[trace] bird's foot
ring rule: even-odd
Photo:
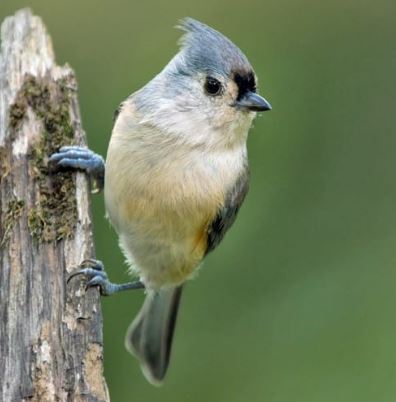
[[[105,162],[103,158],[89,149],[81,146],[64,146],[59,149],[59,151],[51,155],[49,159],[50,166],[53,171],[68,169],[85,171],[89,176],[90,180],[93,179],[92,192],[98,192],[102,190],[104,185]]]
[[[87,282],[85,288],[86,290],[92,287],[98,286],[100,290],[101,295],[108,296],[121,291],[133,289],[144,289],[144,284],[138,280],[139,281],[130,282],[122,284],[117,284],[110,282],[106,273],[102,262],[98,260],[92,259],[86,259],[79,265],[79,269],[72,273],[67,280],[67,284],[73,278],[79,275],[82,275],[87,278]]]

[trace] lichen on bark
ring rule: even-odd
[[[42,124],[43,130],[40,141],[32,146],[29,151],[29,167],[38,187],[38,192],[35,204],[28,212],[28,226],[31,236],[38,242],[47,242],[56,241],[73,236],[77,215],[77,210],[75,198],[75,184],[71,172],[52,172],[48,162],[49,156],[65,145],[73,145],[74,130],[70,122],[70,97],[73,90],[64,78],[54,82],[40,77],[26,76],[25,80],[13,103],[10,108],[9,117],[9,124],[15,138],[30,108]]]

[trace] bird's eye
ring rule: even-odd
[[[212,77],[207,77],[204,87],[206,92],[210,95],[218,95],[221,91],[221,87],[222,89],[221,83],[216,79]]]

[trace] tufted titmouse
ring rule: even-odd
[[[118,109],[105,163],[100,156],[85,148],[77,147],[64,147],[50,158],[51,163],[60,168],[75,168],[85,170],[104,186],[105,202],[108,216],[119,236],[119,242],[133,273],[139,277],[139,281],[120,285],[109,282],[100,261],[88,260],[82,264],[82,269],[72,275],[84,274],[89,278],[88,286],[100,286],[101,294],[111,294],[125,289],[146,287],[146,299],[140,312],[128,329],[126,340],[126,348],[140,360],[144,374],[151,383],[158,384],[163,380],[168,366],[173,334],[183,283],[194,275],[205,256],[217,246],[234,221],[248,189],[248,168],[246,144],[248,131],[257,112],[271,110],[269,103],[256,93],[256,76],[245,55],[226,37],[202,23],[189,18],[182,21],[180,28],[185,32],[181,41],[181,49],[163,70],[147,84],[124,101]]]

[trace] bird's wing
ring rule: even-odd
[[[236,181],[230,192],[227,195],[223,206],[220,208],[212,222],[209,224],[207,232],[207,246],[205,254],[207,254],[216,248],[223,238],[225,234],[235,221],[238,212],[246,196],[249,186],[249,171],[247,165]]]
[[[125,102],[121,102],[117,108],[114,112],[113,117],[113,123],[115,123],[123,107]]]

